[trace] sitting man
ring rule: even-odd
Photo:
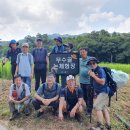
[[[54,111],[53,111],[54,113],[52,114],[56,114],[57,108],[58,110],[59,102],[59,98],[60,88],[59,84],[55,82],[55,77],[53,73],[49,73],[47,76],[47,81],[43,84],[42,85],[42,86],[38,88],[36,95],[35,93],[35,98],[32,102],[33,106],[34,106],[35,110],[38,110],[37,117],[41,117],[42,116],[44,112],[42,108],[41,109],[41,105],[48,106],[52,106]]]
[[[10,88],[9,101],[10,112],[12,113],[12,117],[11,115],[10,120],[13,120],[20,112],[24,110],[24,111],[27,117],[30,113],[29,109],[30,97],[31,94],[29,88],[27,84],[23,83],[20,75],[16,75],[14,78],[14,84],[12,84]]]
[[[66,112],[70,114],[68,115],[72,118],[74,117],[78,120],[76,121],[80,121],[80,114],[83,110],[82,104],[83,102],[83,94],[82,89],[77,86],[76,87],[76,82],[74,78],[74,76],[70,75],[68,77],[67,75],[66,82],[67,80],[67,85],[66,87],[62,89],[60,96],[59,111],[59,119],[61,120],[65,119],[64,118],[63,112]]]
[[[98,61],[95,57],[91,57],[88,62],[87,64],[90,65],[90,66],[93,71],[91,71],[90,69],[89,74],[92,78],[92,84],[94,88],[95,92],[95,99],[93,107],[95,108],[97,117],[97,124],[96,128],[93,127],[89,130],[98,130],[96,129],[104,130],[103,122],[103,118],[104,118],[106,122],[106,126],[107,130],[111,130],[110,119],[109,113],[107,108],[109,97],[108,95],[110,90],[108,85],[107,84],[106,78],[106,74],[102,67],[99,67],[98,65]]]

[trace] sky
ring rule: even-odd
[[[38,33],[45,34],[45,33],[50,34],[56,33],[63,34],[70,34],[72,35],[84,33],[88,33],[94,30],[97,31],[104,29],[110,32],[130,32],[130,0],[0,0],[0,39],[5,40],[9,40],[14,39],[18,40],[23,38],[28,35],[34,36]]]

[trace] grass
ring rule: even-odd
[[[105,63],[100,63],[100,66],[106,66],[112,68],[110,69],[120,70],[127,73],[128,74],[130,74],[130,64],[119,64]],[[11,67],[10,62],[7,62],[3,67],[3,72],[2,69],[2,65],[0,61],[0,78],[3,77],[5,79],[11,79],[12,75],[11,77]]]
[[[23,128],[23,130],[62,130],[60,129],[65,130],[87,130],[96,123],[95,112],[93,112],[92,120],[92,124],[89,123],[89,118],[85,116],[85,112],[82,116],[82,120],[83,119],[82,123],[78,123],[77,121],[73,120],[66,120],[63,122],[59,122],[55,117],[51,115],[50,109],[48,108],[49,109],[45,109],[45,113],[43,118],[41,119],[34,118],[36,113],[34,110],[32,113],[29,117],[26,117],[23,115],[19,118],[13,121],[8,123],[8,126],[9,130],[19,130],[18,128]],[[112,98],[111,106],[109,109],[111,117],[112,126],[113,130],[127,130],[122,122],[121,122],[115,117],[115,113],[116,113],[122,117],[124,119],[130,124],[130,110],[128,106],[130,106],[130,96],[129,91],[130,93],[130,87],[128,86],[130,84],[130,80],[128,84],[128,85],[120,89],[119,88],[118,95],[118,101],[115,100],[115,97]],[[11,84],[11,80],[4,80],[5,82],[5,87],[4,85],[5,91],[2,92],[0,96],[0,120],[2,120],[5,122],[7,122],[10,114],[8,104],[8,99],[9,87]],[[33,91],[32,89],[33,94],[31,95],[34,95],[34,82],[33,85]],[[15,126],[15,129],[14,128]]]
[[[112,63],[114,64],[110,63],[100,63],[100,66],[104,66],[112,68],[110,69],[120,70],[127,73],[128,74],[130,74],[130,64],[122,64]]]

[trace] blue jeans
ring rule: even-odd
[[[29,86],[30,92],[31,90],[31,78],[29,77],[22,77],[23,82],[27,84]]]

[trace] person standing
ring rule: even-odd
[[[14,39],[10,41],[9,46],[10,48],[7,52],[6,57],[3,61],[3,65],[4,64],[9,60],[7,59],[11,58],[11,66],[12,78],[14,84],[14,77],[17,63],[16,65],[16,62],[17,56],[20,52],[21,54],[21,49],[17,47],[19,45],[17,41],[16,43],[16,39],[15,41]]]
[[[65,46],[63,45],[62,38],[60,37],[56,37],[58,38],[54,38],[56,44],[53,48],[51,53],[65,53],[66,49],[65,51]],[[64,75],[61,75],[61,81],[62,85],[62,87],[65,86],[65,82],[63,80],[65,79],[63,78],[62,77],[64,77]],[[60,75],[56,74],[56,82],[59,83],[59,76]]]
[[[48,68],[47,70],[48,64],[48,56],[47,49],[43,48],[43,40],[41,38],[37,38],[36,41],[36,48],[33,49],[32,53],[34,61],[34,66],[35,82],[35,91],[37,91],[40,85],[40,78],[42,82],[42,83],[46,82],[46,75]]]
[[[85,103],[86,103],[86,109],[87,107],[86,111],[86,115],[90,116],[90,115],[92,111],[93,105],[93,101],[92,96],[93,98],[92,91],[93,91],[92,88],[90,81],[90,76],[88,74],[88,70],[89,72],[90,68],[87,64],[87,63],[90,58],[91,57],[87,55],[88,52],[86,48],[81,48],[80,51],[81,58],[80,59],[80,71],[79,75],[80,79],[80,84],[83,91],[83,94],[85,95],[83,95]]]
[[[94,105],[93,105],[95,110],[96,110],[97,121],[97,125],[96,128],[92,127],[91,129],[90,127],[90,130],[94,130],[99,129],[104,130],[103,119],[103,117],[106,123],[105,125],[107,129],[107,130],[111,130],[110,116],[107,107],[109,99],[109,98],[108,94],[109,96],[110,89],[108,85],[107,84],[107,79],[106,74],[102,67],[101,68],[98,64],[99,62],[95,57],[91,57],[88,61],[88,63],[86,64],[90,65],[91,69],[93,69],[88,72],[88,73],[92,78],[92,84],[94,88],[95,94],[95,96]]]
[[[18,54],[16,63],[17,63],[15,74],[16,76],[17,74],[21,75],[23,82],[27,84],[29,87],[31,92],[31,80],[33,77],[33,57],[31,53],[29,53],[29,44],[27,43],[23,43],[22,46],[22,53]]]

